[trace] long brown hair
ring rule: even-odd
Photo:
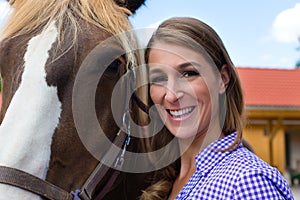
[[[225,115],[220,117],[224,119],[222,123],[222,134],[227,135],[237,131],[237,136],[234,142],[226,151],[234,149],[241,142],[244,117],[243,118],[244,108],[244,100],[240,80],[235,69],[235,67],[222,41],[216,32],[208,25],[194,18],[182,17],[168,19],[163,22],[154,33],[149,42],[145,54],[146,63],[148,62],[149,53],[154,44],[158,42],[171,43],[186,47],[207,55],[216,68],[216,70],[220,72],[223,66],[227,64],[230,80],[225,93],[223,96],[223,102],[220,106],[225,107],[226,113],[219,113]],[[148,188],[141,197],[142,200],[152,200],[167,199],[172,189],[172,186],[179,172],[178,163],[178,159],[175,163],[157,172],[157,178],[156,183]],[[160,142],[164,140],[154,140],[154,142]],[[162,178],[163,175],[167,176]]]

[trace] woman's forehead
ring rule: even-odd
[[[196,67],[203,66],[208,64],[206,60],[202,54],[186,47],[181,45],[173,44],[162,43],[158,43],[152,46],[149,52],[148,63],[151,67],[151,65],[164,64],[172,66],[177,66],[184,67],[187,65],[192,65]]]

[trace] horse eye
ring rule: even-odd
[[[109,78],[111,77],[112,78],[119,74],[120,66],[121,68],[122,63],[117,59],[118,60],[114,60],[106,69],[104,75],[108,77]]]
[[[113,61],[108,67],[106,71],[108,73],[115,74],[119,72],[120,67],[122,63],[117,59],[118,60]]]

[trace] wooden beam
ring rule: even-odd
[[[248,119],[275,119],[279,118],[286,119],[299,119],[300,121],[300,110],[269,110],[251,109],[246,109],[246,115]]]
[[[273,124],[271,120],[268,121],[268,135],[269,143],[270,159],[270,164],[272,165],[274,164],[273,151],[273,143],[274,139],[277,134],[278,130],[282,127],[282,118],[278,118],[280,119],[277,119],[276,124]]]

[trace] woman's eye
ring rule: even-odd
[[[167,77],[163,76],[157,76],[159,77],[155,77],[151,78],[150,82],[151,80],[151,83],[155,83],[153,84],[158,83],[159,83],[167,81]]]
[[[198,76],[199,74],[199,72],[195,71],[187,71],[183,73],[182,76],[182,77],[189,78],[187,77]]]

